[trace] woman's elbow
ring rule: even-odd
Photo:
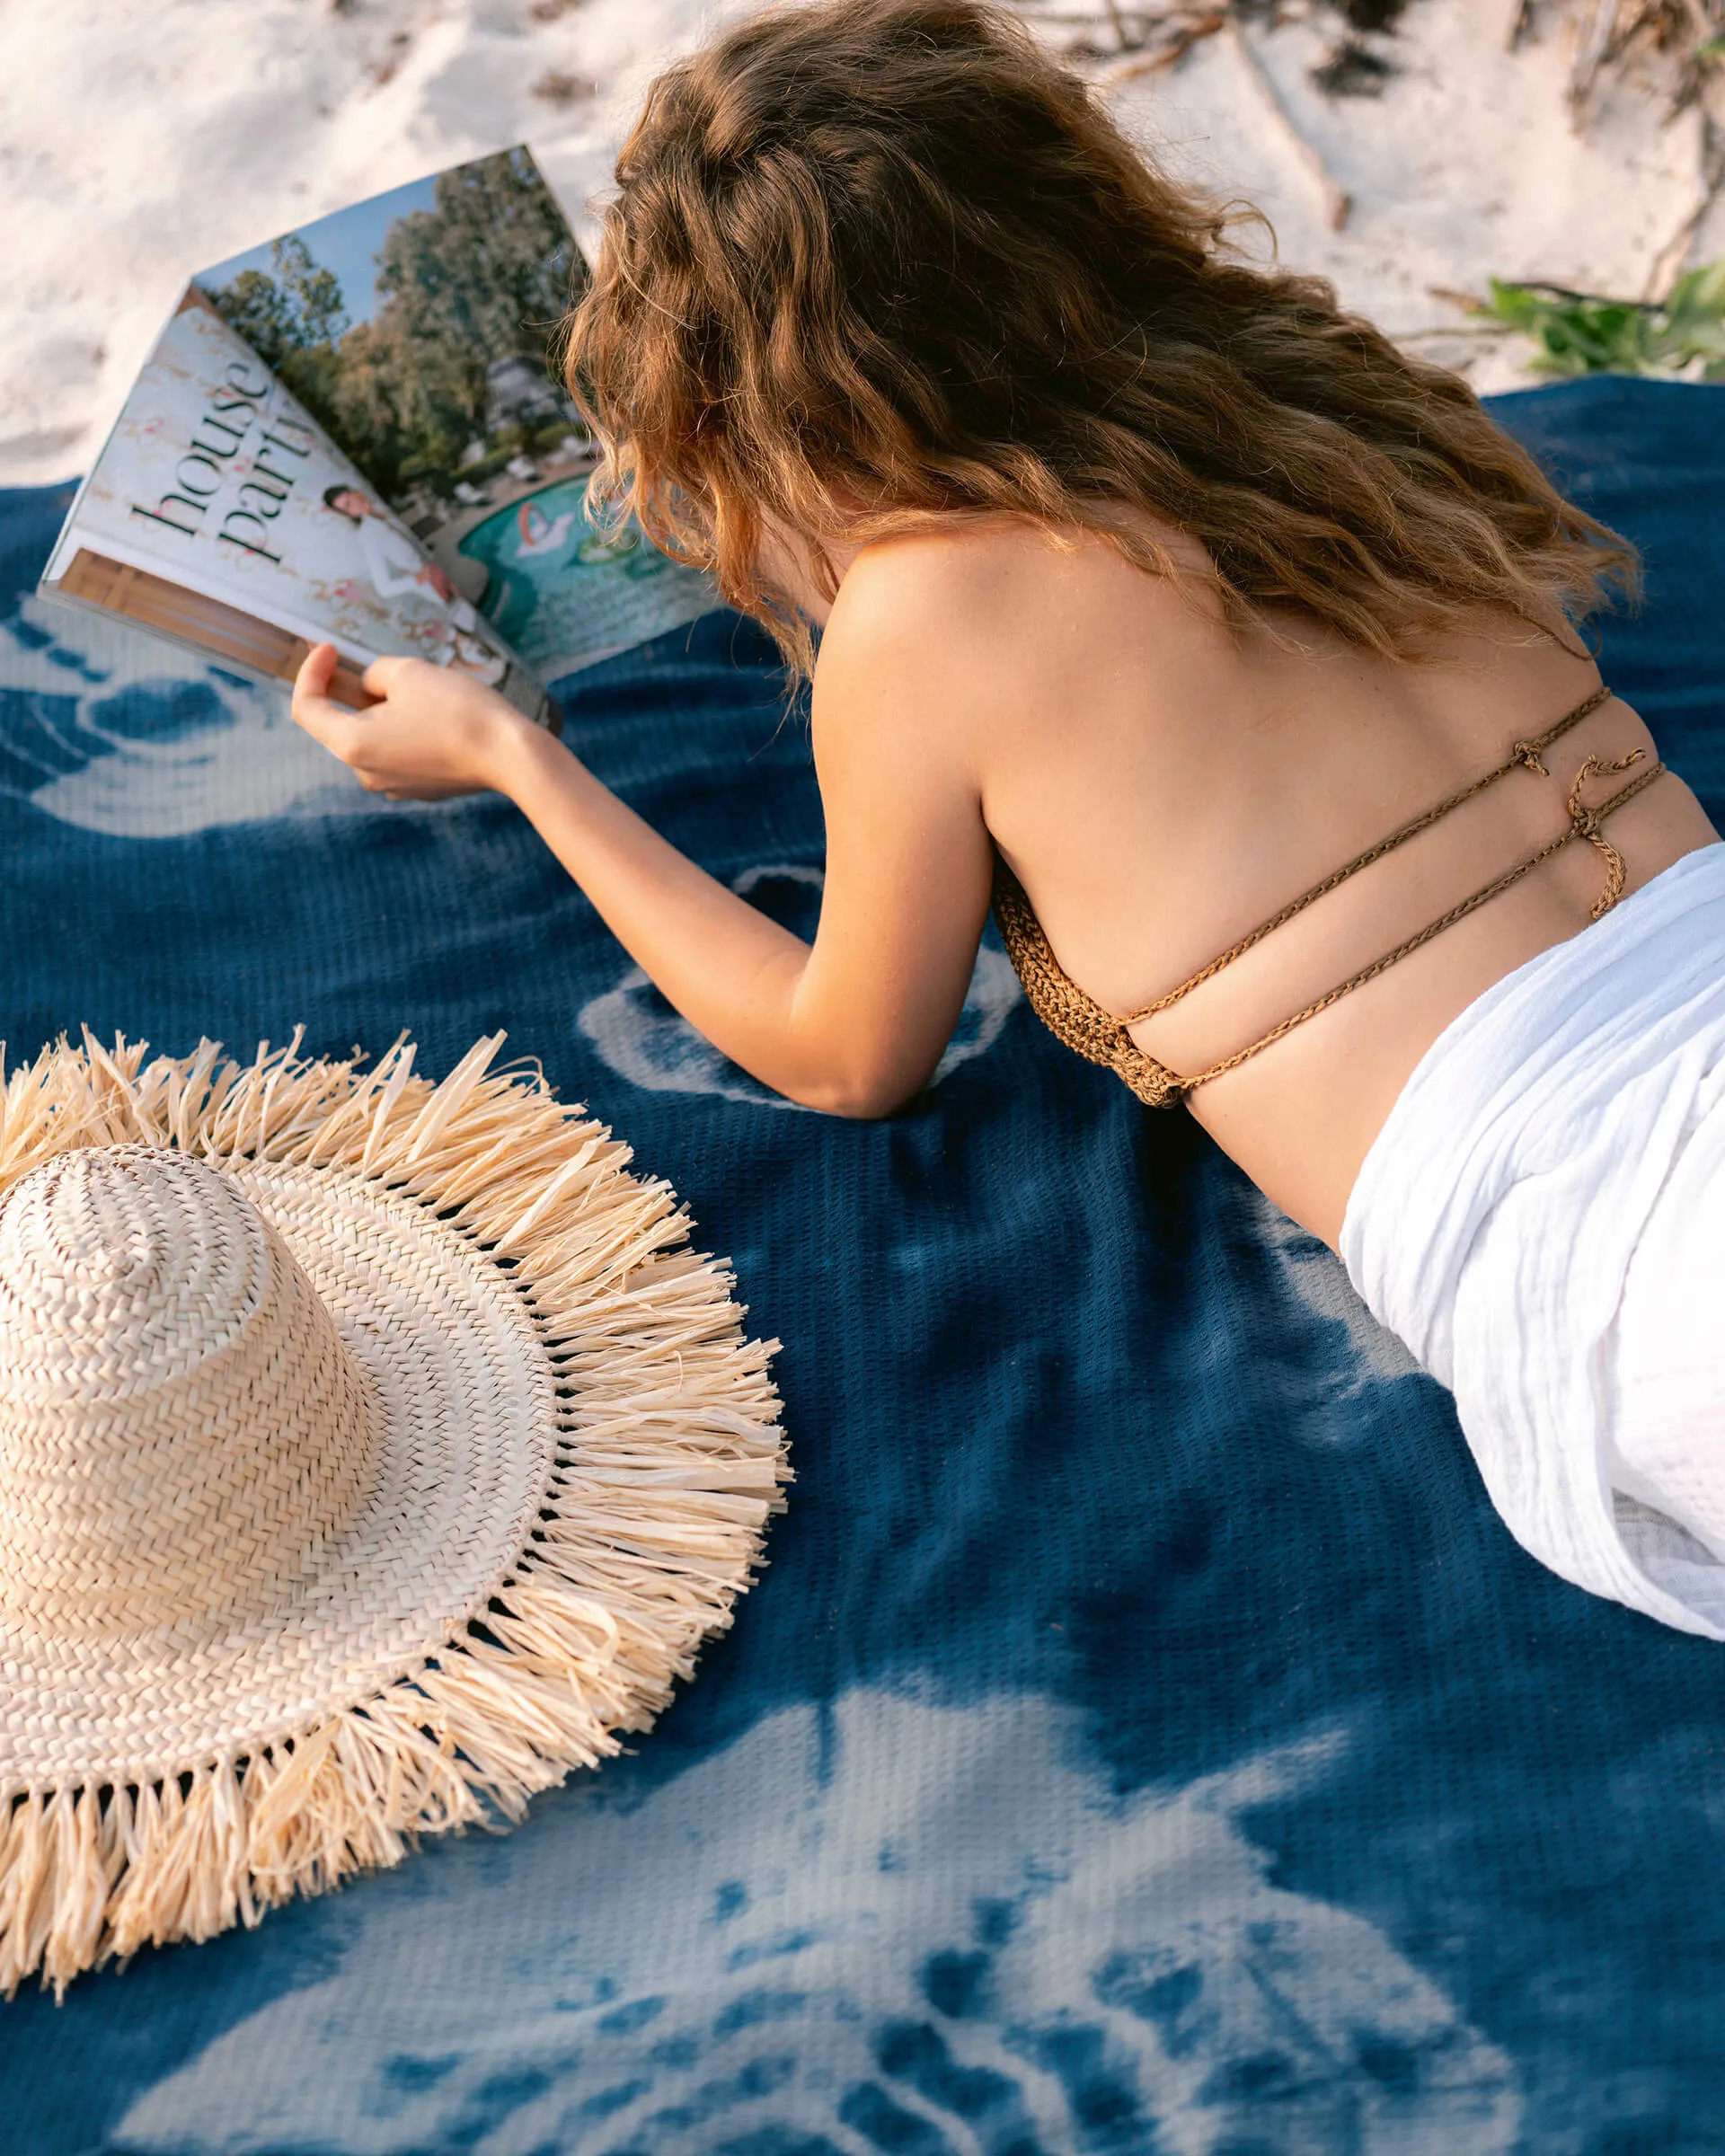
[[[904,1108],[918,1094],[926,1079],[907,1080],[901,1071],[826,1076],[799,1090],[792,1097],[808,1109],[848,1120],[871,1121],[887,1118]]]
[[[915,1096],[915,1089],[908,1092],[901,1088],[852,1092],[836,1096],[827,1106],[826,1112],[849,1120],[870,1121],[886,1119],[906,1106]]]

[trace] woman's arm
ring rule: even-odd
[[[384,658],[367,671],[367,685],[380,702],[358,716],[327,698],[334,649],[322,645],[306,659],[295,691],[295,718],[379,792],[426,799],[493,788],[516,800],[627,950],[676,1008],[723,1052],[772,1088],[809,1106],[849,1116],[880,1116],[908,1099],[933,1071],[962,1006],[988,901],[992,859],[974,785],[914,693],[895,699],[889,682],[824,681],[816,701],[815,748],[827,824],[827,861],[820,920],[812,947],[775,923],[661,838],[554,739],[472,679],[412,659]]]

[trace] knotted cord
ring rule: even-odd
[[[1623,857],[1604,835],[1604,820],[1650,786],[1668,767],[1657,761],[1627,785],[1595,807],[1582,802],[1581,791],[1588,779],[1626,772],[1644,757],[1640,748],[1613,761],[1589,754],[1576,773],[1567,795],[1568,824],[1561,833],[1407,939],[1234,1054],[1190,1077],[1177,1074],[1140,1047],[1127,1029],[1171,1007],[1308,906],[1518,768],[1550,778],[1543,752],[1611,697],[1604,685],[1542,734],[1513,744],[1503,762],[1391,833],[1304,892],[1163,995],[1122,1019],[1106,1011],[1075,985],[1059,966],[1022,885],[1003,859],[996,858],[993,904],[1004,941],[1033,1009],[1057,1038],[1088,1059],[1113,1069],[1148,1106],[1173,1106],[1194,1089],[1240,1066],[1520,881],[1578,838],[1590,842],[1606,864],[1606,883],[1588,916],[1595,922],[1621,900],[1627,880]]]

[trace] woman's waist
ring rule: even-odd
[[[1333,1245],[1358,1171],[1411,1077],[1437,1041],[1472,1006],[1535,959],[1588,932],[1601,896],[1601,860],[1593,846],[1570,845],[1446,926],[1443,917],[1479,888],[1474,876],[1502,872],[1496,858],[1450,861],[1438,877],[1386,879],[1377,890],[1344,889],[1276,933],[1170,1009],[1130,1029],[1140,1047],[1182,1078],[1205,1077],[1187,1099],[1191,1111],[1283,1209]],[[1713,829],[1688,789],[1668,773],[1610,826],[1623,860],[1625,901],[1687,854],[1715,843]],[[1269,1032],[1269,1046],[1234,1061]]]
[[[1588,929],[1587,911],[1542,902],[1540,893],[1506,895],[1499,918],[1463,923],[1333,1003],[1255,1057],[1199,1086],[1185,1099],[1190,1112],[1285,1212],[1335,1248],[1349,1199],[1362,1165],[1415,1070],[1448,1028],[1485,994],[1528,961]],[[1216,1012],[1209,1042],[1249,1041],[1262,1021],[1242,1003],[1235,1012]],[[1211,1061],[1194,1039],[1184,1051],[1163,1043],[1151,1051],[1181,1075],[1194,1075]],[[1287,1009],[1297,1008],[1298,981],[1290,978]]]
[[[1717,1105],[1725,1083],[1725,845],[1715,842],[1691,851],[1641,885],[1596,924],[1534,955],[1470,1001],[1435,1037],[1388,1106],[1352,1180],[1336,1241],[1355,1283],[1374,1311],[1442,1376],[1447,1313],[1481,1239],[1513,1221],[1534,1303],[1613,1299],[1614,1251],[1626,1255],[1668,1166],[1697,1117]],[[1586,1225],[1586,1261],[1577,1263],[1574,1234]]]

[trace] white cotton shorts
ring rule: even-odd
[[[1544,951],[1489,990],[1447,1027],[1418,1065],[1367,1158],[1346,1210],[1340,1247],[1351,1278],[1375,1313],[1455,1396],[1461,1425],[1494,1504],[1522,1546],[1567,1579],[1685,1630],[1725,1639],[1725,843],[1688,854],[1576,937]]]

